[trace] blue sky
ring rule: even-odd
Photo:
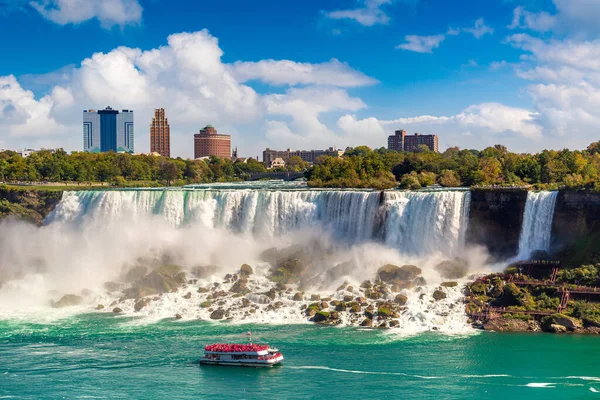
[[[171,124],[173,154],[188,157],[192,155],[192,134],[210,122],[221,132],[231,134],[242,155],[255,157],[265,148],[315,148],[363,145],[385,146],[387,136],[396,129],[440,135],[441,147],[481,148],[501,142],[516,151],[536,151],[546,148],[583,148],[598,138],[596,127],[600,117],[600,30],[596,22],[600,14],[600,2],[593,0],[306,0],[300,4],[289,1],[259,0],[252,2],[237,0],[206,1],[162,0],[0,0],[0,32],[5,39],[0,44],[0,148],[63,147],[68,150],[81,150],[81,110],[107,106],[136,110],[136,151],[148,152],[148,128],[154,107],[165,107]]]

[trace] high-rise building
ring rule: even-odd
[[[163,107],[159,109],[155,109],[154,116],[150,128],[150,151],[158,153],[165,157],[170,157],[170,127],[168,123],[168,120],[165,116],[165,111]]]
[[[431,151],[438,152],[438,135],[423,135],[416,133],[413,135],[407,135],[405,130],[397,130],[394,135],[388,137],[388,150],[413,152],[418,150],[420,145],[426,145]]]
[[[194,158],[196,159],[213,155],[222,158],[231,158],[231,136],[217,133],[216,129],[212,125],[208,125],[197,134],[194,134]]]
[[[123,110],[120,112],[109,107],[103,110],[83,110],[83,133],[84,151],[93,152],[97,153],[110,151],[134,153],[134,121],[133,110]]]
[[[340,158],[344,154],[345,150],[341,150],[331,147],[326,150],[295,150],[288,149],[284,151],[273,150],[268,147],[263,153],[263,162],[269,167],[276,158],[280,158],[285,162],[289,161],[289,158],[295,156],[300,157],[304,161],[313,164],[319,156],[327,156]]]

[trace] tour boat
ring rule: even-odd
[[[249,338],[249,343],[245,344],[214,344],[205,346],[205,354],[200,360],[200,364],[254,367],[270,367],[281,364],[284,358],[277,348],[272,348],[268,345],[263,345],[253,344]]]

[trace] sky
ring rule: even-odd
[[[439,136],[440,150],[454,146],[480,149],[499,143],[516,152],[535,152],[544,149],[582,149],[600,138],[600,0],[291,0],[0,0],[0,149],[60,148],[70,151],[83,149],[82,116],[83,109],[134,109],[135,121],[135,151],[149,152],[149,130],[154,108],[165,108],[171,128],[171,155],[186,158],[193,156],[193,134],[210,123],[221,133],[230,134],[240,156],[260,156],[265,148],[317,149],[363,145],[374,147],[386,146],[388,136],[398,129]]]

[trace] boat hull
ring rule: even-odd
[[[264,362],[266,363],[249,362],[227,361],[222,361],[201,359],[200,362],[201,365],[212,365],[240,367],[263,368],[269,368],[283,364],[283,359],[272,363]]]

